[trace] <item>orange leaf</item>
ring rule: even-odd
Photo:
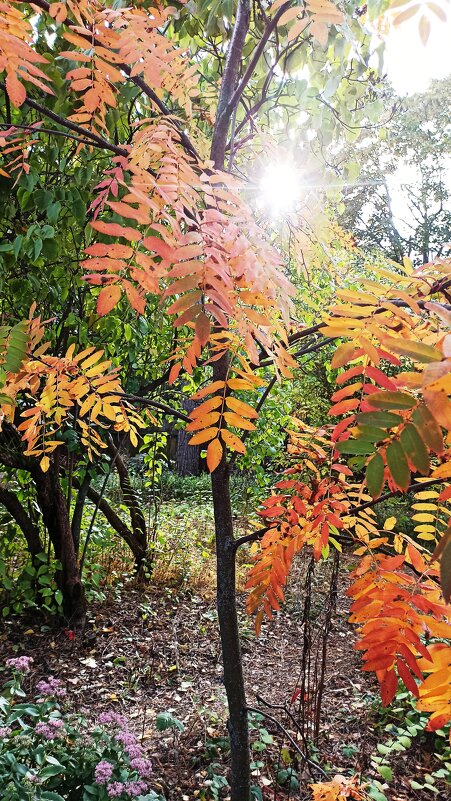
[[[217,408],[221,405],[222,401],[222,396],[213,396],[213,397],[204,402],[199,406],[191,411],[190,415],[191,419],[196,419],[201,417],[207,413]]]
[[[225,386],[225,381],[216,381],[199,390],[191,396],[192,400],[198,400],[204,397],[209,394],[212,394],[221,389]]]
[[[207,465],[210,472],[212,472],[217,468],[221,461],[223,454],[223,447],[218,437],[209,443],[207,450]]]
[[[223,416],[227,423],[235,427],[247,430],[255,430],[255,425],[248,420],[241,417],[233,412],[225,412]]]
[[[189,445],[197,445],[208,441],[212,439],[216,436],[219,430],[217,427],[209,427],[192,436],[189,441]]]
[[[128,300],[133,309],[140,315],[144,314],[146,306],[145,298],[141,295],[133,284],[125,278],[122,282],[122,285],[125,290]]]
[[[227,407],[238,413],[238,414],[247,418],[258,418],[258,413],[251,406],[236,398],[230,396],[226,398],[226,403]]]
[[[211,412],[206,414],[200,418],[193,420],[186,427],[186,431],[195,431],[203,429],[208,427],[215,423],[219,420],[220,416],[219,412]]]
[[[232,432],[226,429],[221,429],[221,436],[226,445],[232,450],[242,454],[246,454],[246,448],[243,442]]]
[[[97,312],[100,316],[104,316],[114,308],[120,300],[121,294],[121,287],[117,284],[113,284],[103,288],[99,294],[97,301]]]

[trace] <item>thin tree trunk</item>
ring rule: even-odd
[[[229,481],[229,469],[225,453],[221,462],[211,475],[214,513],[217,561],[217,603],[221,642],[225,685],[229,712],[228,728],[230,740],[231,760],[230,775],[231,801],[250,801],[250,752],[246,701],[236,602],[236,568],[235,557],[236,551],[233,533],[233,523]],[[210,156],[216,169],[224,169],[226,145],[230,121],[233,111],[230,107],[239,74],[244,45],[249,28],[250,12],[250,0],[238,0],[234,28],[228,49],[221,87]],[[220,360],[213,363],[213,381],[224,381],[228,378],[229,356],[227,352]]]
[[[227,697],[229,714],[228,726],[231,756],[231,801],[248,801],[250,797],[250,753],[247,710],[236,601],[236,574],[235,547],[229,477],[229,469],[225,453],[220,464],[211,475],[215,525],[217,568],[217,604],[221,643],[224,675],[224,683]],[[228,359],[227,354],[214,364],[213,381],[227,379]]]
[[[133,553],[135,557],[135,564],[138,577],[142,580],[145,578],[143,569],[145,560],[147,560],[147,566],[149,571],[151,567],[151,561],[148,549],[148,535],[146,521],[137,496],[132,486],[126,465],[119,451],[115,445],[111,437],[108,437],[108,450],[114,462],[118,475],[124,503],[129,511],[131,527],[133,536]]]

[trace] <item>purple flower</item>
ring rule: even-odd
[[[3,738],[8,737],[11,732],[12,731],[10,727],[0,727],[0,737]]]
[[[130,760],[131,759],[132,760],[136,758],[140,758],[142,755],[142,747],[137,744],[133,745],[126,745],[125,748],[127,754]]]
[[[101,760],[97,765],[95,769],[95,782],[98,784],[107,784],[111,778],[113,771],[113,765],[105,760]]]
[[[119,797],[125,789],[125,785],[121,782],[114,782],[107,785],[107,790],[108,796],[112,798],[115,797]]]
[[[115,740],[125,746],[134,745],[136,744],[136,738],[134,734],[128,730],[124,729],[119,731],[115,736]]]
[[[144,781],[139,780],[137,781],[133,781],[127,782],[125,788],[127,793],[132,797],[138,796],[147,792],[150,786]]]
[[[43,680],[38,682],[36,688],[40,695],[44,696],[59,697],[64,697],[66,694],[66,690],[63,686],[62,682],[58,679],[50,675],[47,680]]]
[[[22,673],[27,673],[30,671],[30,667],[33,662],[34,661],[32,657],[24,656],[12,658],[6,660],[6,665],[14,670],[24,672]]]
[[[152,765],[151,760],[141,757],[131,759],[130,765],[133,770],[136,770],[140,777],[147,778],[151,775],[152,771]]]
[[[107,724],[111,724],[124,727],[127,725],[126,719],[121,715],[117,713],[110,711],[100,713],[98,718],[98,722],[102,725]]]
[[[39,734],[43,736],[47,739],[54,739],[61,734],[60,730],[63,725],[63,721],[58,718],[49,718],[47,722],[38,722],[35,728],[35,733]]]

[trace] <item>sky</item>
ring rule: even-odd
[[[421,42],[418,30],[419,14],[395,28],[392,28],[386,40],[385,67],[389,77],[396,91],[401,95],[410,94],[427,89],[431,79],[441,79],[451,74],[451,5],[443,0],[437,0],[437,5],[441,6],[448,18],[444,23],[431,12],[424,12],[431,24],[431,32],[426,46]]]

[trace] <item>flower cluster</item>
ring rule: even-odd
[[[106,711],[108,712],[103,712],[99,715],[98,720],[99,724],[104,725],[109,725],[111,724],[120,727],[127,727],[127,721],[125,717],[115,712],[111,711]]]
[[[143,750],[136,737],[128,728],[126,719],[118,713],[112,712],[104,712],[99,715],[98,722],[102,725],[111,725],[117,728],[113,738],[122,747],[130,762],[130,768],[137,774],[137,778],[125,782],[111,781],[115,767],[107,760],[100,760],[95,769],[95,780],[97,784],[104,785],[109,798],[119,798],[125,793],[127,797],[134,798],[145,793],[149,790],[148,780],[152,772],[152,764],[150,760],[144,757]]]
[[[54,718],[50,717],[46,722],[38,722],[35,728],[35,732],[49,740],[53,740],[62,734],[61,730],[64,725],[63,720],[59,718]]]
[[[48,697],[61,698],[66,696],[66,690],[63,686],[62,682],[58,679],[53,676],[49,676],[47,680],[42,680],[38,682],[36,688],[40,695],[44,697]]]
[[[5,738],[11,734],[12,729],[8,726],[0,726],[0,738]]]
[[[101,760],[97,765],[95,769],[95,782],[98,784],[106,784],[111,779],[113,772],[113,765],[109,762],[105,760]]]
[[[19,656],[21,657],[10,658],[6,660],[6,666],[11,668],[14,670],[19,671],[24,673],[28,673],[31,669],[31,665],[34,661],[32,657],[24,656]]]

